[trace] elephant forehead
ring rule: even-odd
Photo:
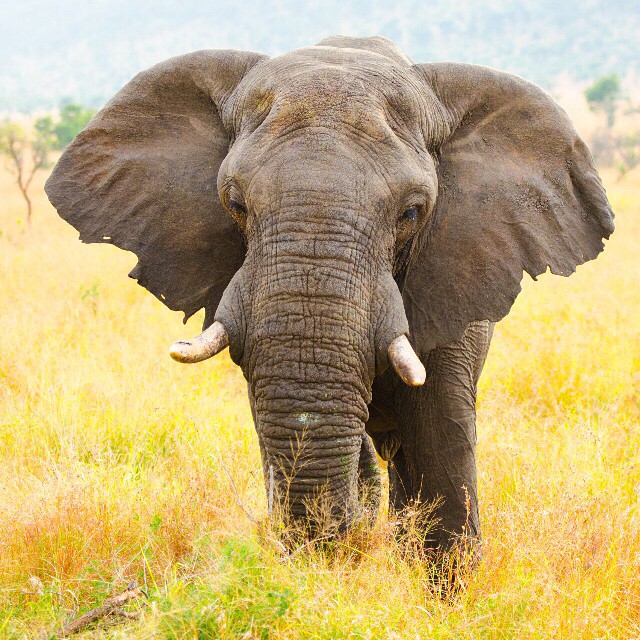
[[[337,121],[362,128],[376,139],[388,136],[386,123],[388,112],[400,106],[405,113],[414,111],[417,122],[420,112],[419,104],[420,96],[409,70],[377,54],[364,51],[343,50],[324,47],[313,47],[294,52],[266,61],[247,78],[240,91],[236,108],[242,111],[242,120],[260,124],[270,117],[270,125],[286,125],[303,121],[307,123]]]
[[[390,140],[393,132],[384,116],[384,110],[373,105],[368,105],[365,101],[349,100],[338,100],[332,95],[303,94],[296,96],[288,95],[280,98],[273,106],[265,122],[265,126],[271,134],[277,136],[300,127],[324,127],[328,131],[335,128],[342,133],[354,131],[358,136],[381,142]],[[336,142],[341,141],[336,134]]]
[[[294,84],[301,80],[315,77],[321,81],[330,80],[337,80],[348,84],[358,80],[365,80],[370,85],[382,88],[390,82],[405,82],[411,75],[410,69],[405,65],[400,65],[386,57],[368,51],[315,46],[296,50],[264,61],[254,75],[266,77],[274,83],[284,86]]]

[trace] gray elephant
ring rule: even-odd
[[[547,270],[568,277],[579,264],[597,257],[613,230],[613,214],[587,148],[560,107],[544,91],[516,76],[473,65],[445,63],[415,64],[388,39],[333,37],[278,57],[230,50],[206,50],[174,58],[137,75],[99,112],[64,153],[45,186],[51,202],[86,242],[107,242],[137,254],[139,261],[130,275],[168,306],[189,316],[205,307],[204,333],[172,346],[172,357],[185,362],[201,361],[227,347],[246,377],[268,491],[294,517],[313,529],[319,519],[312,507],[320,499],[332,522],[344,529],[362,517],[365,494],[375,512],[380,490],[375,450],[389,463],[391,508],[398,510],[410,502],[437,503],[440,526],[427,537],[429,547],[445,549],[461,536],[479,539],[476,481],[475,394],[495,323],[507,314],[520,290],[524,270],[534,278]]]

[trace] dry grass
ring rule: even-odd
[[[257,445],[241,375],[226,355],[194,367],[179,366],[167,357],[167,346],[178,337],[197,332],[200,318],[183,328],[173,314],[126,276],[136,259],[111,247],[79,244],[74,231],[55,216],[41,192],[37,197],[32,230],[15,221],[22,205],[6,174],[0,177],[0,259],[2,350],[0,367],[0,637],[30,637],[96,605],[134,578],[147,583],[151,598],[139,623],[88,632],[87,637],[402,638],[631,638],[640,636],[640,337],[640,172],[609,185],[619,227],[603,256],[568,279],[544,276],[539,283],[527,283],[510,316],[498,326],[482,382],[479,404],[479,470],[485,558],[463,593],[448,601],[432,597],[426,567],[399,552],[384,516],[374,530],[333,550],[309,550],[286,562],[235,502],[226,469],[234,481],[245,509],[264,519],[266,509]]]

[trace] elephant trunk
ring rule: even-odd
[[[264,366],[256,365],[249,385],[255,421],[262,453],[265,479],[275,478],[275,492],[286,513],[296,518],[303,517],[318,525],[330,523],[348,524],[359,516],[361,509],[357,488],[358,469],[368,412],[367,404],[370,399],[370,390],[360,379],[360,357],[348,343],[315,335],[306,338],[299,334],[279,333],[275,345],[271,339],[267,352],[256,346],[255,356]]]
[[[315,229],[313,211],[304,214],[305,225],[300,225],[301,212],[297,211],[295,217],[280,209],[277,219],[277,236],[263,228],[245,261],[249,285],[244,348],[240,362],[248,381],[253,412],[261,448],[268,494],[272,487],[288,513],[295,517],[302,516],[316,523],[328,516],[332,522],[347,525],[359,516],[362,507],[358,492],[359,467],[374,375],[387,365],[389,348],[393,341],[407,332],[407,323],[399,291],[383,258],[376,253],[376,243],[344,232],[354,227],[343,223],[344,212],[322,213]],[[407,378],[417,377],[408,365]],[[400,345],[401,360],[407,356]]]
[[[257,381],[249,386],[252,406],[261,449],[268,494],[274,492],[287,515],[306,518],[314,523],[327,522],[346,524],[357,518],[361,509],[357,490],[358,470],[367,416],[367,406],[359,390],[346,387],[342,378],[335,374],[329,379],[311,382],[292,380],[291,373],[300,363],[282,360],[273,377]],[[316,353],[323,357],[332,358],[333,354],[321,347]]]

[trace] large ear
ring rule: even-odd
[[[185,311],[185,320],[204,306],[206,310],[205,324],[210,324],[223,291],[244,259],[243,241],[236,224],[224,211],[218,197],[216,182],[219,168],[228,150],[229,138],[219,115],[222,105],[249,69],[266,57],[255,53],[218,50],[205,50],[167,60],[137,75],[98,113],[65,151],[45,185],[47,194],[60,215],[77,229],[83,242],[108,242],[136,254],[139,260],[130,275],[171,309]]]
[[[614,229],[612,212],[590,154],[563,110],[541,89],[513,75],[474,65],[438,63],[413,66],[426,84],[425,90],[449,124],[449,132],[439,151],[439,192],[431,223],[416,241],[402,292],[414,344],[421,354],[462,337],[465,328],[472,320],[499,320],[507,314],[520,290],[524,270],[534,278],[549,268],[553,274],[570,275],[578,265],[597,256],[603,248],[603,238],[608,238]]]

